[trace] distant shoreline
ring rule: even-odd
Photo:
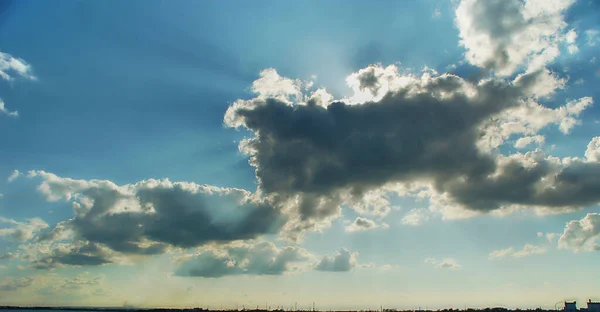
[[[390,309],[377,310],[373,309],[357,310],[295,310],[273,309],[269,310],[263,309],[230,309],[214,310],[203,308],[147,308],[125,307],[53,307],[33,306],[29,307],[23,306],[0,306],[0,310],[51,310],[74,311],[95,311],[118,312],[126,311],[129,312],[163,312],[167,311],[176,312],[197,312],[201,311],[208,312],[230,312],[234,311],[259,312],[282,312],[286,311],[293,312],[376,312],[524,312],[528,311],[543,312],[555,312],[564,310],[546,309],[537,308],[535,309],[510,309],[501,307],[487,308],[447,309],[427,309],[423,310],[419,309],[412,310]]]

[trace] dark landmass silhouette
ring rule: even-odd
[[[540,308],[532,309],[511,309],[500,307],[477,309],[472,308],[464,309],[429,309],[425,310],[417,309],[406,310],[396,309],[383,309],[383,311],[378,309],[366,310],[312,310],[274,309],[270,310],[262,309],[234,309],[214,310],[202,308],[150,308],[106,307],[61,307],[51,306],[53,307],[35,306],[30,307],[24,306],[0,306],[0,310],[46,310],[79,311],[136,312],[197,312],[201,311],[206,312],[231,312],[235,311],[254,312],[306,312],[310,311],[315,312],[534,312],[554,312],[559,311],[554,309],[544,309]]]

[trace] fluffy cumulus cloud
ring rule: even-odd
[[[545,141],[545,137],[541,135],[537,135],[533,136],[527,136],[519,138],[515,143],[513,147],[521,149],[533,144],[542,145]]]
[[[427,258],[426,260],[425,258],[425,263],[428,263],[439,269],[450,269],[455,270],[460,268],[461,267],[455,259],[451,258],[447,258],[440,260],[435,259],[437,258]]]
[[[347,272],[352,270],[356,265],[357,252],[352,252],[346,248],[342,248],[333,255],[325,255],[314,265],[314,269],[318,271],[335,272]]]
[[[44,221],[39,218],[32,218],[28,219],[24,222],[19,222],[15,220],[0,217],[0,224],[5,224],[8,226],[0,229],[0,237],[8,238],[15,241],[22,242],[33,238],[35,234],[44,229],[50,227]]]
[[[542,246],[538,246],[530,244],[526,244],[521,250],[516,250],[511,247],[504,249],[492,251],[489,255],[489,259],[491,260],[504,258],[508,257],[519,258],[535,255],[543,254],[547,252],[547,248]]]
[[[147,180],[120,186],[106,180],[77,180],[59,177],[53,174],[41,171],[33,171],[27,175],[43,179],[38,189],[49,201],[63,200],[71,202],[73,207],[73,217],[59,223],[49,231],[39,235],[32,241],[23,247],[39,267],[53,267],[63,265],[97,265],[114,262],[119,255],[147,255],[163,253],[171,248],[189,248],[207,244],[254,238],[262,234],[276,233],[285,221],[284,216],[266,201],[245,190],[229,188],[221,188],[187,182],[172,182],[168,180]]]
[[[600,245],[598,242],[600,239],[600,213],[588,213],[582,220],[575,220],[568,222],[563,232],[558,241],[559,248],[572,250],[576,252],[585,251],[600,251]]]
[[[387,224],[383,223],[380,224],[370,219],[361,217],[357,217],[354,221],[348,224],[344,229],[348,232],[353,232],[370,230],[378,228],[386,228],[390,227]]]
[[[466,50],[466,58],[471,64],[492,70],[499,75],[511,75],[522,67],[527,67],[531,70],[539,69],[554,60],[559,54],[559,43],[563,41],[569,43],[569,50],[574,52],[577,48],[574,44],[576,32],[568,32],[564,16],[565,12],[576,0],[461,0],[456,11],[456,24],[459,30],[460,41]]]
[[[401,185],[420,183],[428,186],[433,211],[469,215],[505,208],[528,207],[566,211],[594,204],[600,201],[597,191],[599,184],[589,173],[600,170],[598,165],[577,160],[567,164],[536,151],[505,156],[483,146],[494,138],[488,135],[499,131],[490,124],[496,124],[506,138],[517,133],[527,135],[517,145],[522,148],[531,143],[541,143],[543,139],[536,131],[554,123],[565,133],[578,124],[578,115],[593,104],[593,99],[587,97],[571,101],[557,108],[546,108],[535,99],[550,94],[561,85],[553,74],[546,69],[520,74],[513,80],[492,78],[473,83],[451,74],[439,74],[427,69],[420,75],[400,72],[395,68],[373,65],[350,76],[348,82],[362,98],[353,102],[333,101],[325,107],[308,103],[282,101],[274,98],[257,98],[237,101],[227,109],[224,121],[227,126],[248,129],[254,136],[240,143],[239,149],[250,157],[250,164],[255,168],[261,194],[288,210],[295,210],[299,221],[295,227],[305,229],[320,221],[333,219],[340,215],[341,206],[346,205],[358,211],[389,211],[390,201],[385,195]],[[407,225],[420,222],[415,213],[405,219]],[[544,89],[548,81],[556,83],[549,90]],[[365,196],[372,195],[378,200],[364,201]],[[375,203],[364,209],[364,202]],[[572,190],[582,196],[572,196]]]
[[[600,137],[594,137],[589,143],[586,150],[585,154],[585,158],[590,162],[600,162]]]
[[[217,278],[229,275],[238,275],[242,274],[255,275],[280,275],[287,272],[299,270],[299,266],[292,265],[308,261],[314,256],[302,248],[293,246],[278,248],[271,242],[261,242],[256,244],[240,243],[235,243],[222,248],[214,248],[203,251],[196,255],[184,257],[176,270],[175,274],[179,276],[189,276],[196,277]]]

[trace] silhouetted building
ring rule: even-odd
[[[600,302],[592,302],[590,298],[587,303],[587,311],[590,312],[600,312]]]
[[[576,301],[570,302],[565,301],[564,304],[564,311],[577,311],[577,308]]]

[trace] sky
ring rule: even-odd
[[[600,300],[600,111],[596,102],[600,95],[600,2],[591,0],[255,1],[47,1],[0,1],[0,300],[3,304],[32,305],[241,308],[266,307],[334,309],[507,307],[553,308],[564,300]]]

